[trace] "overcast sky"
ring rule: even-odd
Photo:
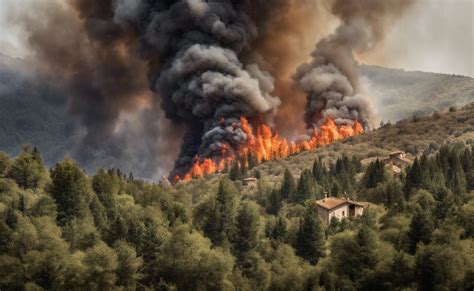
[[[402,68],[409,70],[416,70],[474,76],[474,0],[417,0],[416,4],[408,11],[396,25],[391,33],[387,38],[384,49],[378,52],[378,57],[371,58],[369,62],[381,65]],[[9,10],[14,6],[20,6],[27,1],[21,0],[0,0],[0,53],[10,56],[23,58],[29,53],[22,44],[22,34],[8,20]],[[51,1],[49,0],[35,0],[39,1]]]

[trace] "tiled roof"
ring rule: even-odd
[[[335,208],[346,203],[353,204],[362,207],[366,206],[361,203],[348,199],[342,198],[333,197],[329,197],[319,200],[317,200],[316,203],[319,206],[330,210]]]

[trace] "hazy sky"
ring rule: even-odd
[[[459,74],[474,77],[474,0],[417,0],[416,4],[411,8],[395,26],[391,34],[387,38],[384,48],[378,51],[375,58],[370,58],[370,62],[377,64],[413,70]],[[15,57],[25,57],[28,53],[23,44],[22,33],[9,22],[10,8],[25,5],[26,0],[0,0],[0,53]],[[49,0],[34,0],[38,1],[51,1]]]

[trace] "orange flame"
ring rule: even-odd
[[[304,151],[315,149],[319,147],[348,137],[363,134],[364,130],[361,124],[356,119],[352,126],[347,125],[337,126],[332,118],[327,118],[324,123],[319,129],[315,128],[311,136],[308,140],[301,141],[297,143],[293,141],[288,142],[285,138],[280,138],[278,131],[272,132],[271,128],[263,123],[258,126],[255,134],[253,128],[245,117],[241,117],[242,130],[247,136],[246,142],[233,156],[229,156],[230,152],[228,146],[224,146],[221,152],[221,156],[214,159],[207,158],[203,159],[197,156],[193,165],[189,171],[183,177],[175,176],[172,183],[176,183],[181,180],[185,181],[189,181],[194,178],[201,178],[206,175],[221,172],[227,167],[231,165],[234,161],[246,156],[250,153],[254,156],[259,163],[270,160],[285,158],[291,155]],[[245,163],[249,162],[245,159],[243,159]]]

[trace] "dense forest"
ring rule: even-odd
[[[303,170],[297,178],[288,168],[275,186],[267,182],[265,175],[250,160],[248,168],[240,168],[236,162],[225,174],[218,175],[219,182],[213,187],[204,179],[172,186],[153,184],[124,174],[119,169],[99,170],[90,178],[72,159],[66,159],[47,170],[38,150],[25,147],[14,159],[0,152],[0,290],[36,290],[51,289],[74,290],[327,290],[472,290],[474,285],[474,156],[471,146],[458,144],[444,145],[434,153],[421,155],[401,175],[395,175],[379,160],[364,167],[357,156],[340,156],[335,163],[327,164],[315,155],[313,168]],[[328,226],[322,222],[315,210],[315,200],[325,195],[344,196],[373,203],[360,217],[342,220],[332,219]],[[257,178],[258,195],[244,195],[242,179],[251,176]]]

